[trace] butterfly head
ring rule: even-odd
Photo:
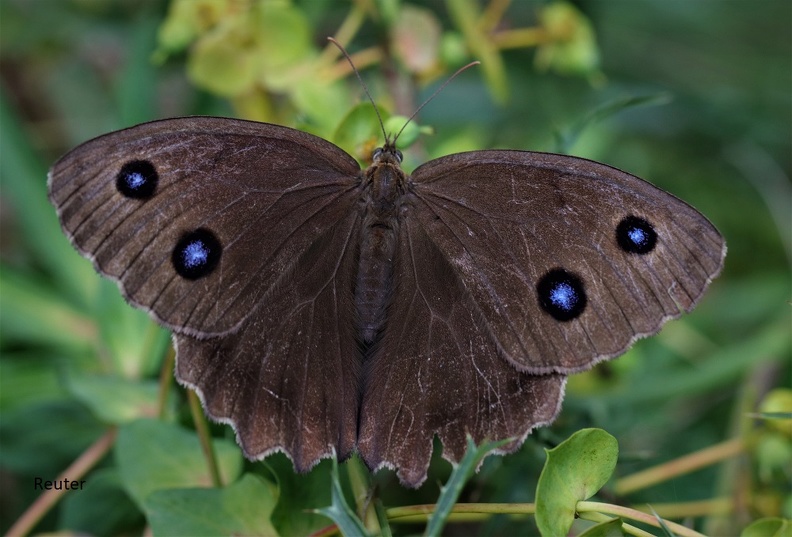
[[[382,147],[375,149],[372,154],[372,159],[374,164],[391,164],[399,167],[403,159],[403,156],[401,151],[395,148],[394,144],[386,141],[386,144]]]

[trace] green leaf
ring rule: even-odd
[[[740,537],[792,537],[792,521],[780,518],[764,518],[755,521],[748,526],[740,533]]]
[[[185,49],[209,27],[216,24],[219,20],[232,14],[234,8],[229,0],[173,0],[169,5],[167,16],[160,27],[158,33],[159,46],[154,56],[162,62],[170,53],[180,52]]]
[[[319,136],[327,138],[344,118],[345,111],[349,108],[351,101],[347,87],[343,81],[339,80],[328,83],[322,78],[311,76],[304,76],[294,82],[290,90],[292,102],[300,115],[304,116],[306,129]],[[371,104],[365,103],[370,108]]]
[[[74,374],[68,378],[67,383],[70,390],[76,398],[88,406],[101,421],[112,424],[120,424],[155,414],[157,409],[159,384],[155,381],[148,381],[132,380],[114,376],[107,376],[91,374]]]
[[[83,405],[73,401],[48,401],[19,407],[3,412],[0,422],[0,466],[23,474],[35,476],[48,476],[52,479],[107,430],[106,426],[97,421],[93,415],[87,411]]]
[[[577,502],[590,498],[609,480],[615,467],[618,456],[618,445],[615,438],[601,429],[584,429],[577,432],[552,450],[546,450],[547,460],[539,479],[536,494],[536,521],[542,536],[566,535],[574,522]]]
[[[269,89],[276,91],[287,91],[295,80],[303,77],[306,63],[315,53],[311,39],[311,32],[308,22],[300,9],[286,2],[257,2],[250,17],[252,33],[256,41],[258,80]]]
[[[183,535],[198,536],[237,535],[270,537],[279,535],[269,520],[277,500],[275,488],[258,476],[246,473],[240,480],[224,488],[204,489],[174,489],[155,491],[144,501],[144,509],[154,535]]]
[[[368,102],[361,102],[350,110],[339,125],[333,137],[334,143],[358,159],[367,159],[371,157],[371,153],[380,143],[382,139],[382,129],[373,106]],[[384,122],[388,117],[388,113],[378,107]]]
[[[597,524],[587,529],[583,532],[579,534],[579,537],[622,537],[627,534],[623,531],[623,521],[619,518],[615,518],[608,521]]]
[[[439,536],[465,484],[484,458],[493,451],[509,443],[509,439],[497,442],[486,443],[477,447],[472,439],[468,434],[467,441],[467,449],[462,459],[458,464],[454,465],[454,469],[449,479],[443,488],[434,510],[429,519],[424,535],[428,537]]]
[[[314,511],[318,513],[330,518],[338,527],[342,535],[349,537],[361,537],[369,535],[363,523],[360,519],[349,506],[343,494],[339,479],[337,458],[333,458],[332,461],[331,505]]]
[[[130,378],[138,378],[158,373],[162,359],[170,342],[170,336],[168,331],[156,325],[152,319],[143,311],[130,306],[123,298],[114,282],[103,278],[100,285],[95,315],[99,326],[101,343],[107,348],[109,357],[113,364],[113,371]]]
[[[120,427],[115,450],[116,458],[124,485],[130,495],[142,508],[147,497],[156,490],[173,488],[210,487],[212,482],[206,461],[196,434],[176,425],[155,420],[141,419]],[[232,442],[221,439],[214,439],[214,447],[222,481],[227,484],[239,475],[242,467],[242,458],[239,450]]]
[[[554,152],[568,154],[575,143],[580,137],[584,130],[598,122],[605,120],[626,109],[647,106],[659,106],[669,103],[672,97],[667,93],[663,92],[649,95],[620,97],[601,104],[568,127],[562,132],[555,132],[555,145]]]
[[[759,408],[760,414],[766,421],[767,427],[772,428],[792,438],[792,389],[786,388],[776,388],[768,393],[762,401]]]
[[[211,92],[221,96],[233,97],[253,90],[258,76],[258,57],[260,53],[255,46],[250,22],[241,15],[226,18],[223,23],[201,37],[195,44],[187,63],[187,72],[192,81]]]
[[[63,359],[58,355],[51,353],[43,353],[38,350],[21,349],[17,351],[3,351],[3,358],[0,362],[0,416],[11,410],[40,402],[51,401],[68,397],[68,392],[64,389],[61,376],[64,369],[77,368],[81,365],[78,360]]]
[[[537,67],[541,70],[551,69],[561,74],[572,75],[595,75],[599,67],[599,53],[592,24],[576,7],[569,3],[560,1],[549,3],[540,10],[539,17],[544,30],[553,40],[549,43],[538,48],[536,56]]]
[[[73,303],[60,296],[56,289],[52,288],[50,283],[34,275],[21,272],[5,266],[0,271],[0,288],[2,288],[2,301],[0,301],[0,315],[3,321],[3,337],[18,343],[26,342],[37,346],[50,345],[61,349],[72,347],[84,353],[97,341],[97,328],[92,318],[75,309]],[[41,330],[44,325],[47,329]]]
[[[398,148],[403,150],[409,147],[418,139],[419,135],[423,132],[424,128],[419,125],[415,119],[408,123],[408,117],[397,115],[389,118],[384,122],[385,132],[391,136],[399,135],[398,142]]]
[[[104,468],[92,472],[84,478],[85,484],[83,488],[65,496],[59,515],[60,526],[78,534],[95,535],[123,535],[125,527],[140,526],[143,521],[142,514],[123,489],[117,468]]]
[[[303,474],[295,473],[292,461],[282,453],[275,453],[262,463],[274,476],[278,489],[279,499],[272,516],[272,523],[282,535],[308,535],[327,526],[327,519],[323,516],[316,513],[315,509],[328,505],[331,501],[331,461],[326,459],[317,464],[310,472]],[[302,513],[295,517],[294,513]]]

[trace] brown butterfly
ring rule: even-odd
[[[442,441],[444,458],[457,462],[464,453],[466,432],[476,441],[512,439],[500,452],[515,451],[534,427],[551,422],[559,411],[567,375],[622,353],[638,338],[656,333],[664,322],[692,309],[722,266],[726,250],[723,238],[707,219],[684,202],[638,178],[597,162],[554,154],[500,150],[460,153],[432,160],[408,175],[400,169],[401,154],[391,141],[373,153],[373,164],[363,171],[349,154],[321,138],[282,126],[223,118],[191,117],[147,123],[92,139],[61,158],[49,173],[49,194],[68,237],[102,274],[116,281],[125,297],[174,333],[178,381],[196,390],[211,418],[232,425],[247,458],[260,459],[277,450],[286,453],[300,472],[335,453],[342,459],[357,451],[370,469],[394,468],[405,486],[418,487],[426,478],[434,434]]]

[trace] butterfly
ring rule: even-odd
[[[125,298],[174,333],[178,382],[197,391],[210,418],[231,425],[247,458],[260,459],[280,450],[302,473],[333,454],[344,460],[356,451],[370,469],[393,468],[404,486],[417,487],[426,479],[434,435],[440,438],[445,459],[458,462],[465,450],[467,433],[476,441],[511,439],[498,453],[516,451],[533,428],[554,421],[563,398],[566,376],[623,353],[636,339],[656,333],[665,322],[693,308],[723,265],[726,243],[715,227],[690,205],[634,176],[603,164],[571,156],[512,150],[487,150],[453,154],[424,163],[409,176],[401,168],[402,155],[391,140],[373,153],[373,163],[364,170],[350,154],[322,138],[283,126],[225,118],[190,117],[150,122],[102,136],[78,146],[55,163],[48,176],[49,197],[72,244],[105,276],[117,282]]]

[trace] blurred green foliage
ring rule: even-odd
[[[241,463],[227,427],[214,426],[228,489],[175,491],[210,484],[200,456],[183,392],[159,380],[169,336],[123,302],[113,284],[102,281],[66,241],[46,197],[46,169],[61,153],[93,136],[155,118],[196,114],[233,115],[297,127],[333,140],[363,162],[382,139],[374,115],[349,67],[325,37],[334,36],[347,47],[384,116],[409,116],[453,70],[474,59],[483,64],[463,72],[420,113],[404,163],[408,171],[427,159],[464,150],[500,147],[565,151],[627,169],[684,199],[706,214],[725,235],[729,248],[725,269],[695,313],[668,325],[657,337],[642,342],[622,358],[571,378],[563,413],[553,426],[536,431],[517,455],[488,458],[460,495],[459,502],[532,502],[546,448],[584,426],[606,428],[620,443],[617,477],[739,437],[745,441],[744,455],[609,501],[656,506],[725,498],[730,509],[706,511],[692,518],[697,528],[711,535],[732,535],[759,517],[792,517],[790,403],[792,215],[792,138],[792,5],[786,0],[690,2],[686,0],[578,1],[425,0],[293,1],[184,0],[139,2],[131,0],[4,0],[0,5],[0,530],[6,531],[41,492],[33,488],[33,478],[54,479],[113,425],[121,429],[112,454],[103,457],[87,475],[88,488],[70,492],[36,527],[37,531],[70,530],[103,535],[138,533],[147,525],[164,534],[181,512],[197,509],[220,529],[289,535],[307,533],[329,525],[329,519],[303,511],[331,504],[330,463],[324,462],[306,476],[295,475],[287,458],[276,454],[262,463]],[[385,507],[435,502],[451,470],[436,450],[429,480],[419,491],[402,490],[389,470],[373,476],[378,499]],[[532,519],[493,516],[460,527],[460,532],[494,536],[536,532]],[[161,491],[141,498],[142,477],[148,473],[188,477],[149,485]],[[350,471],[342,486],[365,494],[369,477]],[[392,526],[393,533],[416,532],[421,526]],[[146,418],[157,417],[163,427],[152,427]],[[224,523],[252,516],[234,527]],[[253,494],[258,502],[239,505]]]

